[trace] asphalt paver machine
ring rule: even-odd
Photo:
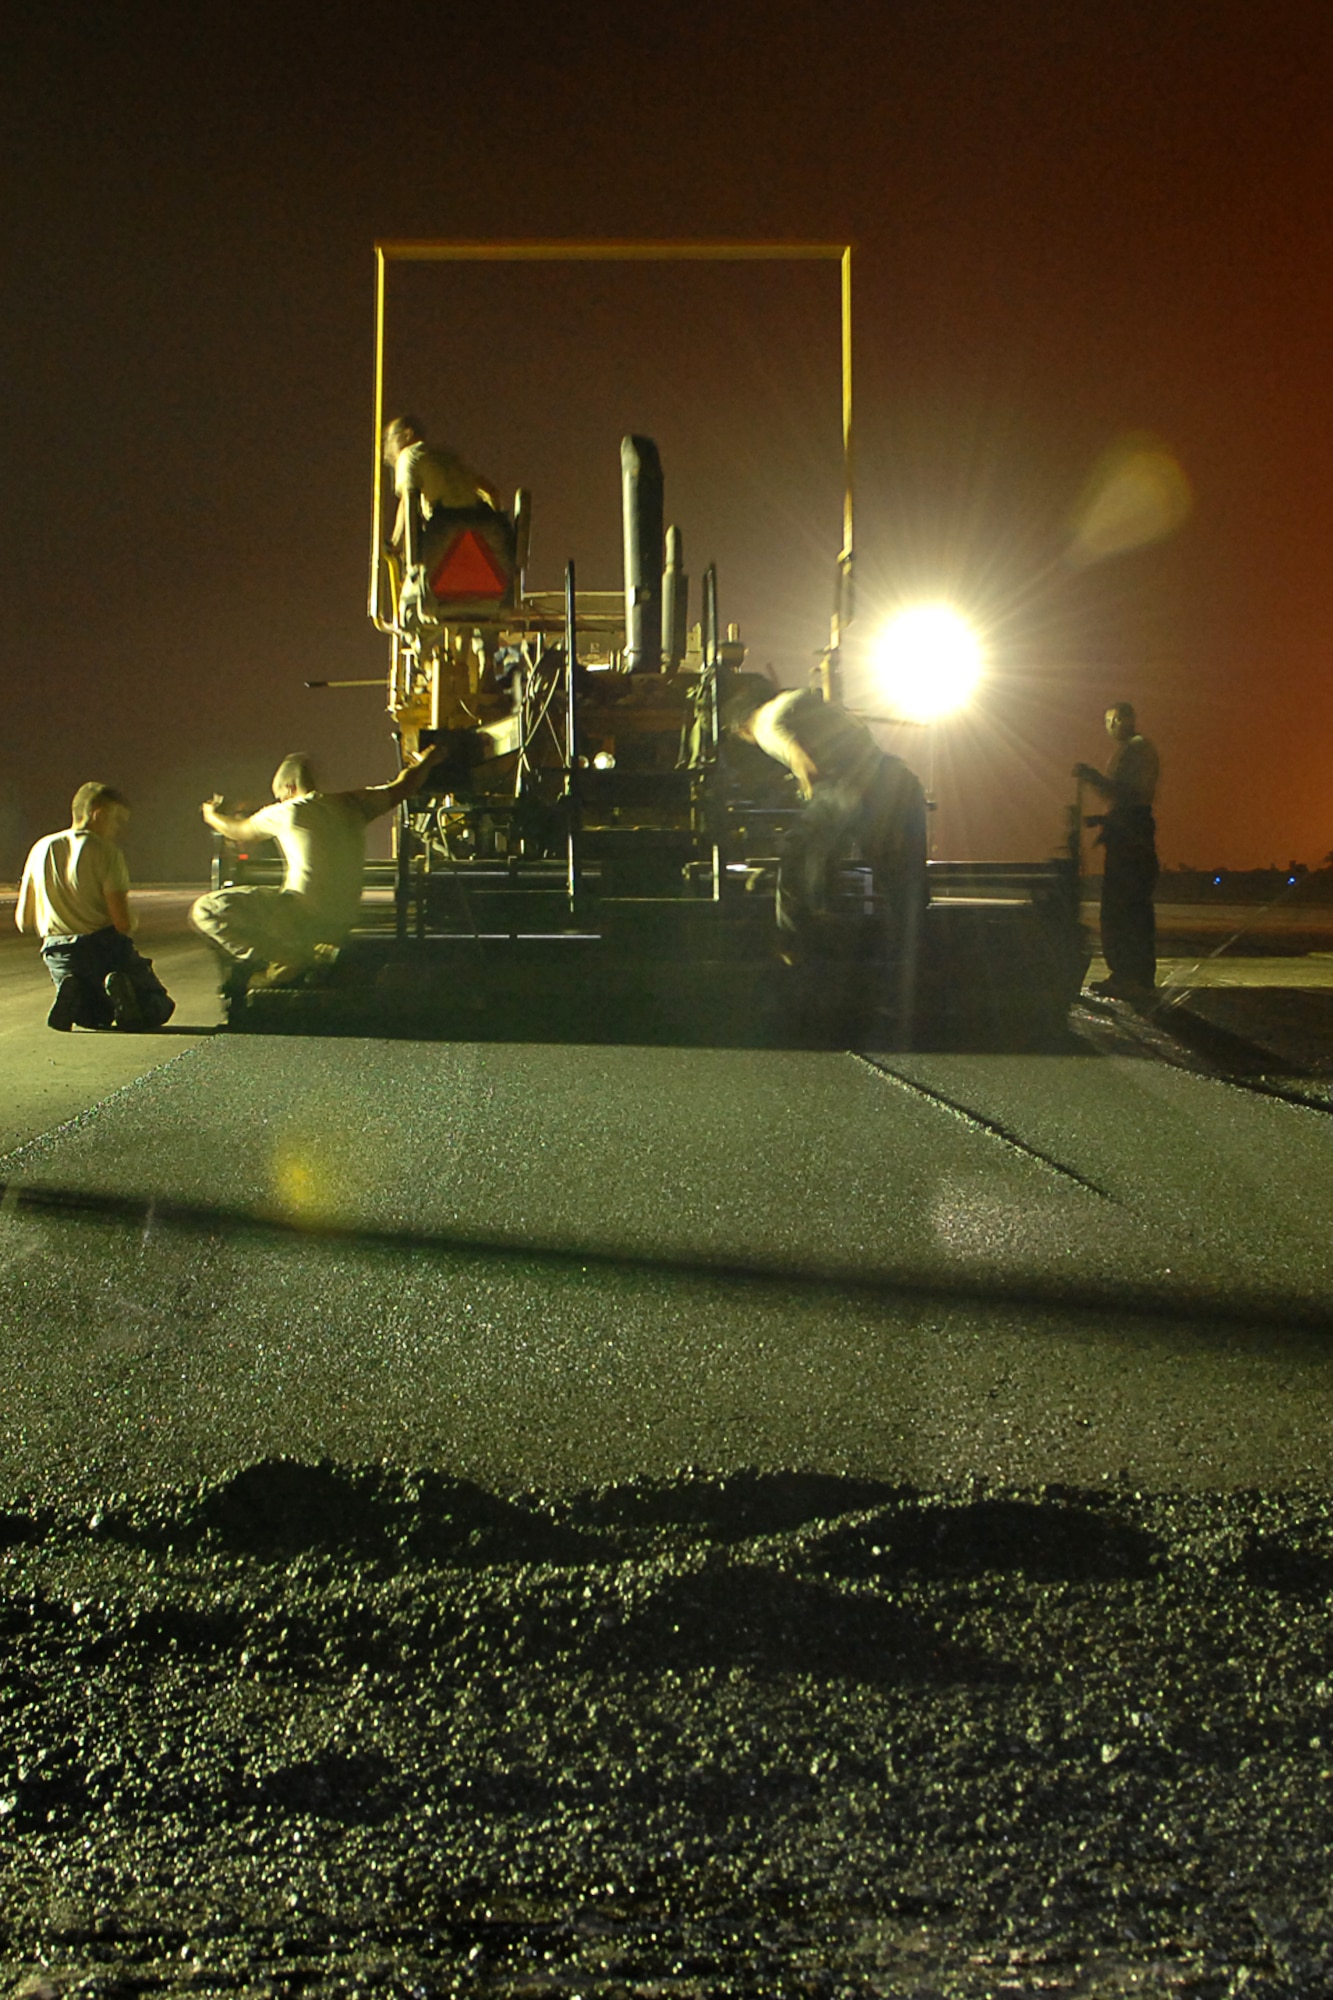
[[[1087,963],[1078,916],[1078,862],[1069,852],[1030,866],[930,863],[925,923],[909,954],[885,926],[870,872],[852,853],[838,875],[820,947],[793,966],[779,959],[774,900],[781,837],[803,808],[793,779],[756,749],[721,735],[718,713],[746,652],[737,626],[722,623],[716,570],[705,569],[693,621],[681,529],[666,520],[663,466],[650,436],[625,436],[619,445],[625,572],[614,588],[585,589],[571,559],[559,588],[533,589],[527,572],[532,501],[521,489],[510,514],[482,505],[420,513],[409,495],[397,541],[386,540],[392,496],[382,454],[386,276],[394,262],[527,259],[825,258],[841,270],[844,498],[829,640],[813,676],[825,699],[840,699],[842,647],[852,610],[850,249],[822,244],[430,244],[377,245],[375,441],[369,614],[389,642],[388,712],[401,755],[440,745],[427,785],[399,811],[392,867],[336,964],[306,987],[257,991],[232,1006],[233,1025],[246,1028],[771,1044],[931,1045],[962,1040],[1022,1046],[1058,1035]]]

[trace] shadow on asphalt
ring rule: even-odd
[[[203,1024],[169,1023],[153,1030],[144,1031],[139,1038],[146,1039],[150,1037],[184,1037],[188,1038],[209,1037],[225,1032],[223,1024]]]
[[[17,1221],[83,1222],[133,1228],[146,1242],[150,1233],[168,1229],[240,1243],[262,1241],[337,1245],[372,1252],[524,1266],[562,1276],[621,1271],[669,1280],[707,1278],[847,1299],[941,1301],[1009,1312],[1027,1310],[1089,1316],[1090,1331],[1103,1332],[1108,1312],[1129,1323],[1186,1325],[1229,1346],[1247,1329],[1270,1346],[1275,1331],[1299,1343],[1313,1333],[1323,1339],[1333,1332],[1333,1305],[1303,1297],[1244,1291],[1233,1283],[1215,1290],[1193,1282],[1189,1290],[1127,1281],[1091,1282],[1033,1275],[1028,1281],[923,1277],[918,1270],[865,1272],[772,1262],[739,1249],[734,1256],[695,1257],[558,1246],[442,1230],[389,1229],[352,1222],[302,1220],[258,1210],[25,1182],[17,1175],[0,1182],[0,1218]]]

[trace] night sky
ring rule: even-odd
[[[14,11],[0,47],[5,275],[2,609],[7,721],[0,744],[0,874],[13,875],[29,840],[66,822],[71,791],[88,776],[123,785],[137,806],[127,845],[138,878],[197,879],[207,865],[199,798],[259,799],[281,753],[310,749],[332,785],[388,778],[394,762],[380,693],[307,693],[304,678],[379,674],[386,652],[365,618],[371,460],[373,244],[377,238],[641,237],[851,240],[855,245],[859,632],[912,595],[949,596],[985,625],[994,669],[979,707],[935,742],[940,852],[1014,858],[1053,850],[1075,758],[1101,759],[1104,704],[1130,698],[1164,754],[1159,841],[1166,864],[1317,863],[1332,846],[1333,644],[1332,8],[1318,2],[950,0],[543,6],[72,4]],[[723,614],[793,683],[825,636],[839,526],[837,267],[416,270],[390,278],[390,395],[502,482],[535,490],[534,581],[554,586],[571,554],[587,587],[619,584],[618,439],[629,428],[657,437],[692,576],[718,560]],[[1082,566],[1069,560],[1071,523],[1103,454],[1142,434],[1175,457],[1194,494],[1190,519],[1166,538]],[[924,772],[925,742],[891,739]]]

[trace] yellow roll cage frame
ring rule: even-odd
[[[831,669],[853,609],[853,456],[850,244],[710,241],[466,241],[398,240],[376,243],[373,468],[369,614],[379,630],[388,630],[380,613],[382,510],[382,444],[387,265],[396,262],[509,262],[836,261],[840,265],[842,426],[844,479],[842,544],[837,561],[837,582],[825,676],[825,693],[832,695],[836,668]]]

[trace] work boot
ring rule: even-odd
[[[91,996],[85,981],[75,974],[67,974],[61,978],[47,1018],[47,1027],[62,1032],[69,1032],[78,1018],[86,1012]]]
[[[1087,990],[1100,998],[1120,1000],[1140,1011],[1150,1008],[1156,1003],[1156,989],[1120,974],[1092,982]]]
[[[176,1011],[176,1003],[154,976],[140,980],[134,988],[145,1028],[151,1031],[162,1027]],[[148,975],[152,975],[153,960],[144,958],[142,965]]]
[[[108,975],[106,986],[108,995],[116,1009],[116,1026],[122,1029],[154,1031],[164,1026],[176,1010],[176,1003],[159,984],[148,986],[133,983],[125,973]],[[112,981],[127,981],[129,999],[123,1007],[116,1005],[117,994],[125,992],[118,983],[113,989]],[[137,1023],[132,1017],[135,1009],[139,1015]]]
[[[114,971],[105,977],[104,989],[113,1010],[115,1027],[120,1031],[139,1032],[148,1026],[138,993],[129,975],[123,971]]]
[[[227,1003],[243,1003],[250,980],[256,970],[256,961],[237,961],[229,957],[225,962],[225,968],[220,979],[220,994]]]
[[[304,974],[308,968],[302,965],[271,963],[252,977],[249,983],[250,990],[298,987],[303,983]]]
[[[1119,996],[1135,1011],[1145,1015],[1156,1010],[1160,997],[1155,987],[1131,980],[1122,980],[1119,984]]]

